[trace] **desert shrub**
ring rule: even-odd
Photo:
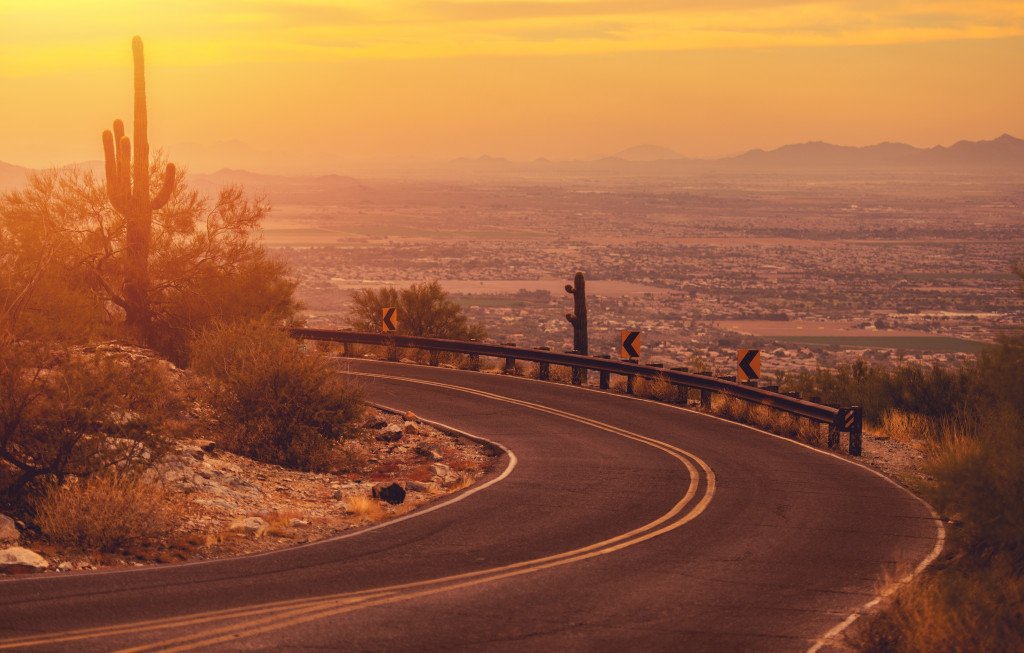
[[[634,385],[634,394],[637,396],[665,402],[670,402],[675,400],[676,394],[676,387],[661,374],[650,379],[643,377],[636,377]]]
[[[126,220],[111,207],[104,184],[87,171],[69,168],[33,174],[24,188],[0,195],[0,314],[20,336],[44,334],[71,342],[83,342],[92,337],[113,335],[136,339],[183,364],[190,337],[214,320],[290,319],[298,307],[293,297],[294,285],[283,265],[269,258],[259,241],[259,224],[270,209],[265,200],[248,198],[239,187],[226,188],[210,199],[187,187],[182,173],[177,174],[169,203],[153,214],[151,251],[148,261],[148,323],[140,333],[126,327]],[[151,167],[156,187],[162,186],[163,162],[158,158]]]
[[[895,596],[884,610],[854,630],[850,637],[851,643],[857,650],[875,653],[924,653],[970,651],[1007,652],[1024,650],[1024,610],[1024,579],[1002,562],[993,567],[969,568],[953,565],[928,574]]]
[[[461,306],[452,300],[447,292],[443,290],[437,280],[413,285],[402,289],[389,286],[378,289],[362,289],[354,292],[352,298],[352,310],[349,323],[355,329],[374,332],[380,331],[382,311],[384,307],[397,307],[399,312],[398,319],[398,334],[465,340],[481,340],[487,335],[481,325],[470,322]]]
[[[356,433],[356,423],[363,414],[361,392],[332,369],[331,359],[312,348],[305,349],[279,329],[265,323],[233,323],[215,326],[203,332],[193,343],[192,357],[195,370],[209,378],[210,401],[220,414],[222,431],[216,436],[226,448],[262,461],[307,470],[330,470],[340,464],[336,443]]]
[[[955,415],[962,411],[974,386],[976,371],[971,365],[959,368],[927,367],[915,363],[896,366],[872,365],[861,360],[850,364],[840,364],[830,369],[803,370],[787,373],[783,380],[782,391],[799,391],[803,397],[819,396],[827,403],[863,406],[865,418],[877,422],[886,411],[893,410],[919,414],[934,419],[944,419]]]
[[[14,339],[9,335],[0,335],[0,503],[22,510],[31,494],[47,484],[61,485],[68,477],[86,477],[111,468],[130,470],[147,466],[157,459],[168,443],[163,429],[166,418],[177,410],[176,397],[169,391],[165,372],[156,361],[60,349]]]
[[[1024,417],[1019,396],[1021,372],[1001,363],[1020,355],[1020,339],[1005,341],[982,356],[977,366],[970,403],[960,419],[931,422],[934,432],[928,451],[927,470],[933,479],[926,488],[926,495],[940,512],[950,517],[946,555],[939,568],[927,572],[915,582],[897,592],[878,614],[867,620],[852,636],[853,644],[862,650],[908,652],[977,650],[994,651],[1024,650],[1024,502]]]
[[[175,528],[178,514],[164,487],[139,475],[109,471],[84,478],[70,479],[62,484],[51,484],[35,502],[35,523],[46,538],[55,543],[87,550],[114,551],[135,543],[149,541],[167,534]]]

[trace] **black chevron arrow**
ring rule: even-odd
[[[752,364],[758,356],[760,352],[759,350],[747,350],[744,356],[739,362],[738,366],[743,375],[745,375],[747,380],[755,380],[759,378],[758,373],[753,369]]]
[[[396,310],[395,308],[386,308],[383,317],[383,323],[385,331],[394,331],[398,328],[394,321]]]
[[[641,333],[637,331],[635,332],[629,332],[622,342],[622,348],[629,358],[639,358],[639,353],[635,347],[634,343]]]

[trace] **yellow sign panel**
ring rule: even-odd
[[[641,346],[640,331],[621,330],[620,333],[620,357],[624,359],[640,358],[639,350]]]
[[[392,332],[396,331],[398,326],[397,309],[396,307],[384,307],[382,310],[382,332]]]
[[[759,379],[761,374],[761,363],[760,350],[738,350],[737,355],[737,377],[738,381],[742,382]]]

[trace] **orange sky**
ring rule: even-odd
[[[662,144],[688,156],[719,155],[813,139],[861,146],[889,139],[924,145],[1024,133],[1024,3],[1018,1],[802,0],[497,0],[376,0],[333,2],[270,0],[93,1],[15,0],[0,4],[0,160],[33,166],[101,158],[100,133],[116,117],[130,118],[130,37],[138,32],[146,42],[152,143],[179,153],[195,151],[180,144],[242,141],[255,152],[238,151],[241,145],[217,146],[229,165],[246,159],[253,167],[355,172],[358,159],[495,155],[518,159],[594,157],[640,143]]]

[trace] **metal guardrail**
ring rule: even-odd
[[[632,391],[634,377],[652,379],[660,376],[677,387],[677,396],[685,402],[690,388],[699,391],[701,407],[710,408],[712,394],[717,393],[764,406],[829,426],[828,447],[838,448],[841,432],[849,433],[849,451],[851,455],[861,455],[862,427],[862,410],[860,406],[842,407],[825,405],[790,395],[709,375],[606,358],[554,352],[544,348],[532,349],[506,345],[401,335],[326,329],[292,328],[289,334],[298,339],[381,346],[396,350],[402,348],[462,354],[478,358],[482,356],[505,359],[505,369],[513,369],[516,359],[540,363],[540,378],[546,379],[551,364],[598,371],[601,389],[608,389],[610,374],[627,377],[627,390]],[[437,364],[436,356],[431,356],[431,364]]]

